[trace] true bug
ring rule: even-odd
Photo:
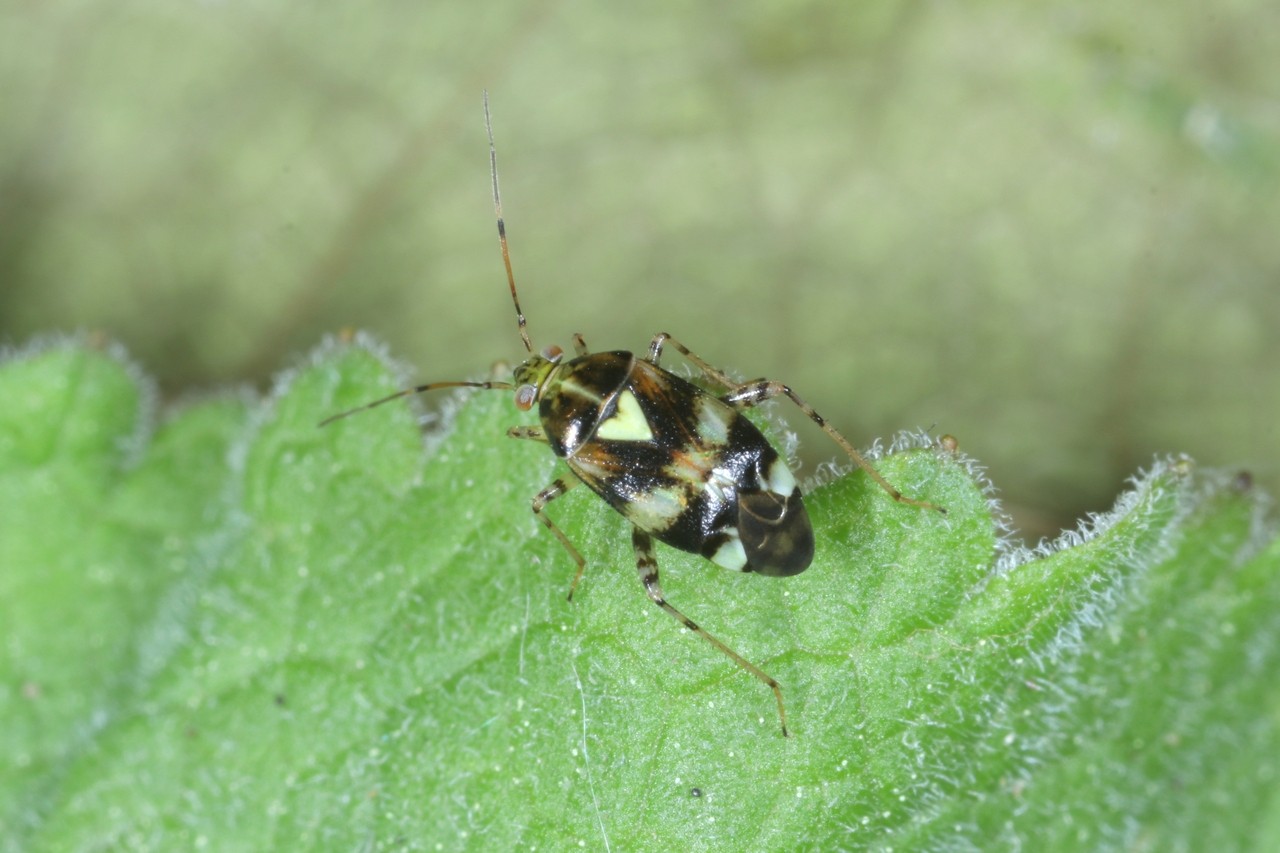
[[[529,357],[514,369],[512,381],[445,381],[418,385],[324,419],[322,425],[412,394],[460,387],[514,391],[516,407],[525,412],[537,405],[541,426],[512,426],[509,437],[545,442],[577,478],[557,479],[532,498],[532,511],[566,549],[577,566],[568,596],[570,601],[585,571],[585,559],[545,511],[546,506],[582,482],[630,522],[638,573],[648,595],[655,604],[769,687],[775,696],[783,735],[788,736],[782,690],[775,680],[668,603],[660,585],[653,540],[700,555],[725,568],[776,577],[796,575],[810,566],[814,553],[814,535],[798,485],[786,463],[742,411],[774,397],[787,396],[896,502],[946,513],[940,506],[901,495],[845,438],[788,386],[765,378],[740,383],[701,359],[664,331],[653,338],[643,358],[626,351],[590,353],[581,334],[573,335],[575,357],[566,360],[560,346],[550,346],[535,355],[517,294],[503,218],[488,97],[485,92],[484,113],[490,151],[490,172],[500,249],[521,338]],[[719,394],[715,394],[658,366],[666,344],[680,352]]]

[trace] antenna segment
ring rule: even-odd
[[[530,337],[526,329],[527,322],[519,303],[509,251],[501,205],[496,160],[496,149],[494,141],[487,90],[483,91],[485,122],[490,148],[490,159],[493,197],[501,252],[508,279],[510,291],[517,316],[518,329],[527,352],[533,352]]]

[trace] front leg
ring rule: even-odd
[[[507,433],[508,437],[516,439],[525,439],[538,441],[544,443],[549,443],[542,428],[535,426],[513,426],[508,429]]]
[[[567,598],[570,602],[585,570],[585,560],[580,553],[560,528],[545,514],[544,509],[550,502],[566,493],[581,481],[573,479],[558,478],[536,495],[532,501],[532,510],[535,515],[555,536],[569,553],[577,567]]]
[[[567,598],[571,601],[574,593],[585,571],[585,559],[559,527],[545,514],[544,509],[550,502],[566,493],[581,482],[576,479],[559,478],[539,492],[532,500],[532,510],[536,517],[550,530],[569,553],[577,567]],[[548,443],[544,430],[536,426],[515,426],[508,429],[508,436],[512,438],[532,440]]]

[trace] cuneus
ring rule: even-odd
[[[896,502],[943,513],[942,507],[902,495],[847,440],[786,384],[766,379],[737,382],[664,332],[654,337],[644,355],[623,351],[590,353],[582,336],[575,334],[573,358],[554,345],[534,353],[517,293],[503,219],[487,93],[484,107],[499,244],[522,342],[530,356],[514,369],[512,381],[443,381],[409,388],[323,420],[322,425],[412,394],[457,387],[511,391],[520,410],[537,409],[541,426],[512,426],[508,436],[545,443],[566,464],[574,478],[558,478],[532,498],[532,511],[565,548],[577,566],[568,596],[571,600],[586,568],[584,557],[546,512],[548,504],[583,483],[630,522],[638,575],[651,601],[772,689],[783,735],[788,734],[783,693],[777,681],[669,603],[660,585],[654,540],[700,555],[725,568],[774,577],[792,576],[805,570],[814,558],[815,538],[799,486],[786,462],[742,411],[773,398],[786,396]],[[693,365],[707,388],[681,378],[659,366],[665,346],[673,347]]]

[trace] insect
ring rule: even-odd
[[[788,735],[782,689],[776,680],[678,610],[664,597],[653,540],[702,556],[727,569],[776,577],[792,576],[806,570],[814,557],[815,538],[797,482],[789,467],[743,411],[772,398],[785,396],[819,427],[896,502],[946,513],[942,507],[901,494],[833,427],[787,385],[764,378],[738,383],[664,332],[654,337],[643,356],[628,351],[590,352],[581,334],[573,335],[574,356],[569,359],[558,345],[534,352],[515,286],[499,192],[496,154],[487,94],[483,104],[490,151],[490,172],[500,249],[522,341],[529,357],[514,369],[511,381],[448,381],[420,384],[325,419],[320,426],[409,395],[446,388],[479,388],[514,392],[515,407],[526,412],[536,406],[541,425],[510,427],[510,437],[545,443],[575,477],[557,479],[532,498],[532,512],[560,542],[576,564],[569,601],[583,576],[587,561],[546,512],[547,506],[579,484],[584,484],[630,522],[638,575],[651,601],[772,690],[783,735]],[[659,360],[668,345],[684,356],[716,393],[665,370]]]

